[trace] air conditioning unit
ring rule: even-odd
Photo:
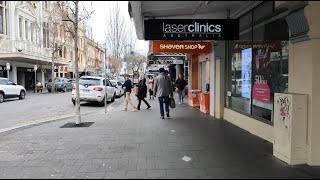
[[[275,93],[274,98],[274,134],[273,155],[285,162],[291,165],[301,164],[305,164],[307,161],[307,109],[307,95],[301,94],[291,94]]]

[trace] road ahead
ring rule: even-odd
[[[14,98],[6,101],[0,104],[0,129],[16,127],[27,123],[55,117],[63,117],[63,116],[75,114],[76,109],[71,100],[71,91],[66,93],[56,93],[40,94],[28,93],[24,100],[19,100],[18,98]],[[81,114],[83,114],[102,110],[103,112],[104,107],[100,107],[94,103],[89,103],[81,102]],[[124,97],[116,99],[116,101],[122,101]],[[108,103],[109,106],[112,103]]]

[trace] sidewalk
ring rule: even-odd
[[[96,114],[82,116],[82,122],[94,122],[93,126],[80,128],[59,128],[69,122],[75,122],[74,118],[53,122],[14,131],[0,135],[0,178],[120,178],[230,178],[320,178],[320,168],[316,167],[312,168],[307,166],[289,166],[272,156],[272,144],[261,139],[223,120],[217,120],[210,116],[202,113],[197,109],[184,105],[177,104],[176,108],[171,110],[171,119],[160,119],[160,115],[157,100],[151,100],[147,99],[151,106],[151,110],[146,110],[146,105],[142,102],[141,110],[137,112],[132,112],[130,107],[127,112],[121,111],[123,106],[123,97],[109,107],[107,114],[98,110]],[[186,155],[192,159],[188,163],[181,159]],[[132,96],[132,100],[137,104],[136,99]]]

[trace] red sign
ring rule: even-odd
[[[253,86],[253,99],[266,102],[270,102],[270,89],[268,85],[269,84],[263,83],[258,83]]]
[[[160,52],[164,52],[183,53],[192,53],[196,54],[205,53],[211,53],[211,51],[212,47],[211,42],[200,42],[194,41],[190,42],[182,41],[152,41],[152,46],[153,50],[151,50],[155,53]]]

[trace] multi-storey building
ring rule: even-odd
[[[7,63],[10,63],[9,79],[18,84],[22,85],[27,89],[33,89],[35,82],[35,76],[42,84],[46,84],[52,77],[52,61],[55,69],[54,77],[73,77],[75,57],[74,50],[74,40],[69,32],[67,32],[62,17],[61,9],[58,5],[57,1],[0,1],[0,77],[8,77],[6,66]],[[85,30],[86,25],[80,23],[78,32],[79,36],[78,40],[79,56],[79,72],[84,72],[86,63],[86,54],[85,45],[86,41]],[[34,71],[34,65],[38,65],[36,73]],[[102,54],[105,54],[102,48]]]

